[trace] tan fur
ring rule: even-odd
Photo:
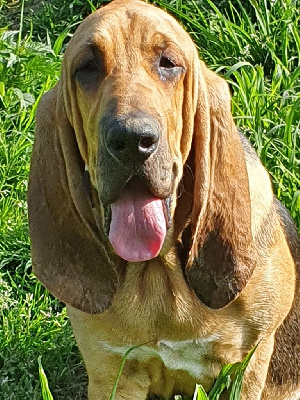
[[[68,46],[64,59],[60,82],[42,99],[38,110],[36,136],[32,159],[28,200],[34,271],[46,287],[66,304],[76,339],[83,357],[89,377],[89,400],[109,399],[123,355],[131,346],[142,345],[129,354],[117,391],[117,400],[145,400],[150,393],[169,400],[176,393],[192,396],[196,383],[201,383],[209,391],[223,364],[241,361],[256,343],[260,343],[246,372],[241,400],[300,400],[299,343],[294,337],[299,337],[299,290],[296,266],[299,255],[299,242],[293,226],[283,210],[275,204],[269,177],[245,138],[238,134],[231,115],[229,90],[225,81],[209,70],[198,58],[196,49],[186,32],[165,12],[138,0],[115,0],[90,16],[80,26]],[[160,137],[159,148],[138,167],[154,195],[161,198],[174,197],[171,209],[172,223],[159,256],[149,261],[138,263],[126,262],[115,254],[105,234],[105,208],[130,176],[106,151],[105,126],[115,117],[127,118],[137,110],[151,116],[159,127]],[[163,77],[157,71],[157,58],[161,51],[182,69],[174,78]],[[293,365],[287,374],[280,367],[281,362],[286,366]],[[86,63],[97,61],[97,68],[92,68]]]

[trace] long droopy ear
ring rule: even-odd
[[[59,82],[59,84],[44,96],[40,103],[36,119],[36,134],[31,163],[28,198],[30,235],[32,243],[32,258],[34,272],[47,289],[62,301],[76,308],[89,313],[101,313],[110,305],[117,287],[119,274],[116,269],[120,261],[113,260],[111,255],[107,253],[103,243],[105,239],[95,220],[89,193],[89,183],[85,178],[85,166],[80,154],[74,132],[67,118]]]
[[[191,215],[189,250],[187,258],[186,276],[190,286],[203,303],[212,308],[222,308],[234,300],[246,285],[251,276],[256,263],[257,257],[251,230],[251,208],[247,170],[241,141],[231,115],[230,96],[228,87],[225,81],[207,68],[201,61],[198,70],[198,97],[194,123],[194,132],[192,148],[191,152],[194,166],[194,190]]]

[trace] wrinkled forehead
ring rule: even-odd
[[[68,46],[66,54],[70,62],[73,59],[88,46],[93,46],[101,48],[105,51],[111,52],[116,51],[117,44],[125,46],[128,48],[141,48],[155,42],[156,45],[167,43],[171,43],[188,56],[194,54],[194,47],[192,41],[187,33],[179,24],[175,19],[164,11],[156,7],[139,0],[115,0],[92,14],[83,21],[75,33]]]

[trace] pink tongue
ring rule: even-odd
[[[166,233],[166,221],[163,206],[163,200],[152,197],[149,192],[133,189],[141,189],[139,188],[131,188],[131,190],[127,189],[119,199],[111,205],[112,217],[109,235],[109,239],[114,249],[119,256],[127,261],[138,262],[149,260],[157,256],[162,248]]]

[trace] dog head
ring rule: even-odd
[[[128,262],[143,262],[166,253],[179,239],[183,244],[185,257],[184,266],[187,280],[201,301],[213,308],[223,307],[233,300],[243,288],[252,274],[255,256],[252,242],[248,180],[244,156],[239,137],[231,115],[229,91],[226,82],[209,70],[198,57],[196,48],[188,34],[174,19],[162,10],[138,0],[116,0],[91,15],[81,24],[69,44],[64,58],[60,80],[54,89],[43,97],[37,117],[36,139],[32,160],[29,194],[30,225],[35,272],[49,290],[65,302],[88,312],[100,312],[109,306]]]

